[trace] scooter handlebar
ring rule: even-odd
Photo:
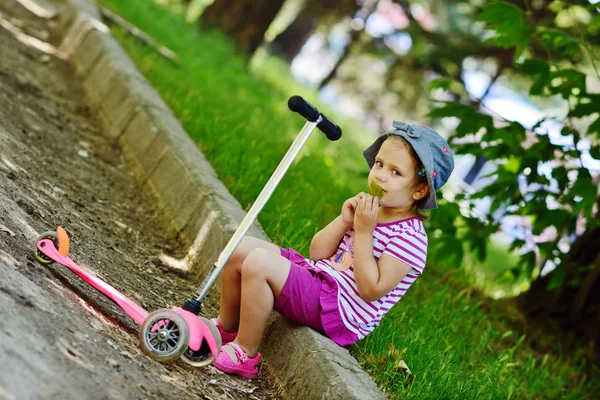
[[[322,119],[316,126],[326,135],[329,140],[334,141],[339,139],[342,134],[341,128],[335,124],[324,115],[319,112],[316,108],[299,96],[292,96],[288,101],[288,107],[293,111],[298,113],[311,122],[316,122],[321,115]]]

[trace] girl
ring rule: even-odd
[[[221,302],[219,317],[213,320],[222,337],[223,349],[212,365],[224,372],[250,378],[257,376],[260,357],[258,350],[272,308],[291,320],[311,328],[327,336],[341,346],[349,346],[372,332],[386,313],[405,293],[423,271],[427,250],[427,237],[422,222],[426,217],[420,210],[437,208],[436,193],[447,181],[454,167],[453,155],[447,143],[437,132],[426,126],[410,125],[394,121],[393,129],[378,138],[363,154],[371,170],[368,179],[370,186],[374,181],[384,192],[378,197],[360,193],[344,202],[340,215],[314,236],[310,248],[310,260],[291,249],[284,249],[252,237],[244,237],[221,273]]]

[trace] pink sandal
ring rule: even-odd
[[[237,336],[237,331],[235,332],[226,332],[219,323],[217,318],[214,318],[210,321],[214,324],[218,330],[221,336],[222,341],[222,345],[224,345],[233,341]]]
[[[246,352],[240,345],[235,342],[230,342],[222,348],[220,353],[216,360],[213,363],[214,366],[225,373],[237,375],[249,379],[255,378],[258,373],[258,368],[257,366],[260,361],[261,356],[259,352],[254,358],[249,358]],[[226,347],[230,347],[234,350],[237,360],[238,361],[234,361],[226,350]]]

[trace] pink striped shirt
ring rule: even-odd
[[[426,260],[428,239],[422,223],[418,218],[414,217],[389,223],[378,223],[374,231],[373,238],[374,257],[377,262],[382,254],[387,254],[402,261],[411,267],[410,271],[397,286],[388,293],[376,301],[366,302],[360,297],[354,275],[353,259],[354,247],[354,228],[350,229],[344,236],[333,257],[315,262],[308,260],[313,266],[326,272],[336,280],[339,288],[338,299],[338,306],[343,320],[346,327],[361,339],[371,332],[380,322],[383,317],[403,296],[409,288],[421,274],[425,266]]]

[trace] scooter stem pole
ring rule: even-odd
[[[205,298],[210,288],[216,280],[229,259],[256,218],[285,174],[292,162],[300,151],[314,129],[322,120],[322,115],[314,122],[307,121],[276,169],[235,232],[223,250],[206,278],[196,292],[194,299],[200,302]]]

